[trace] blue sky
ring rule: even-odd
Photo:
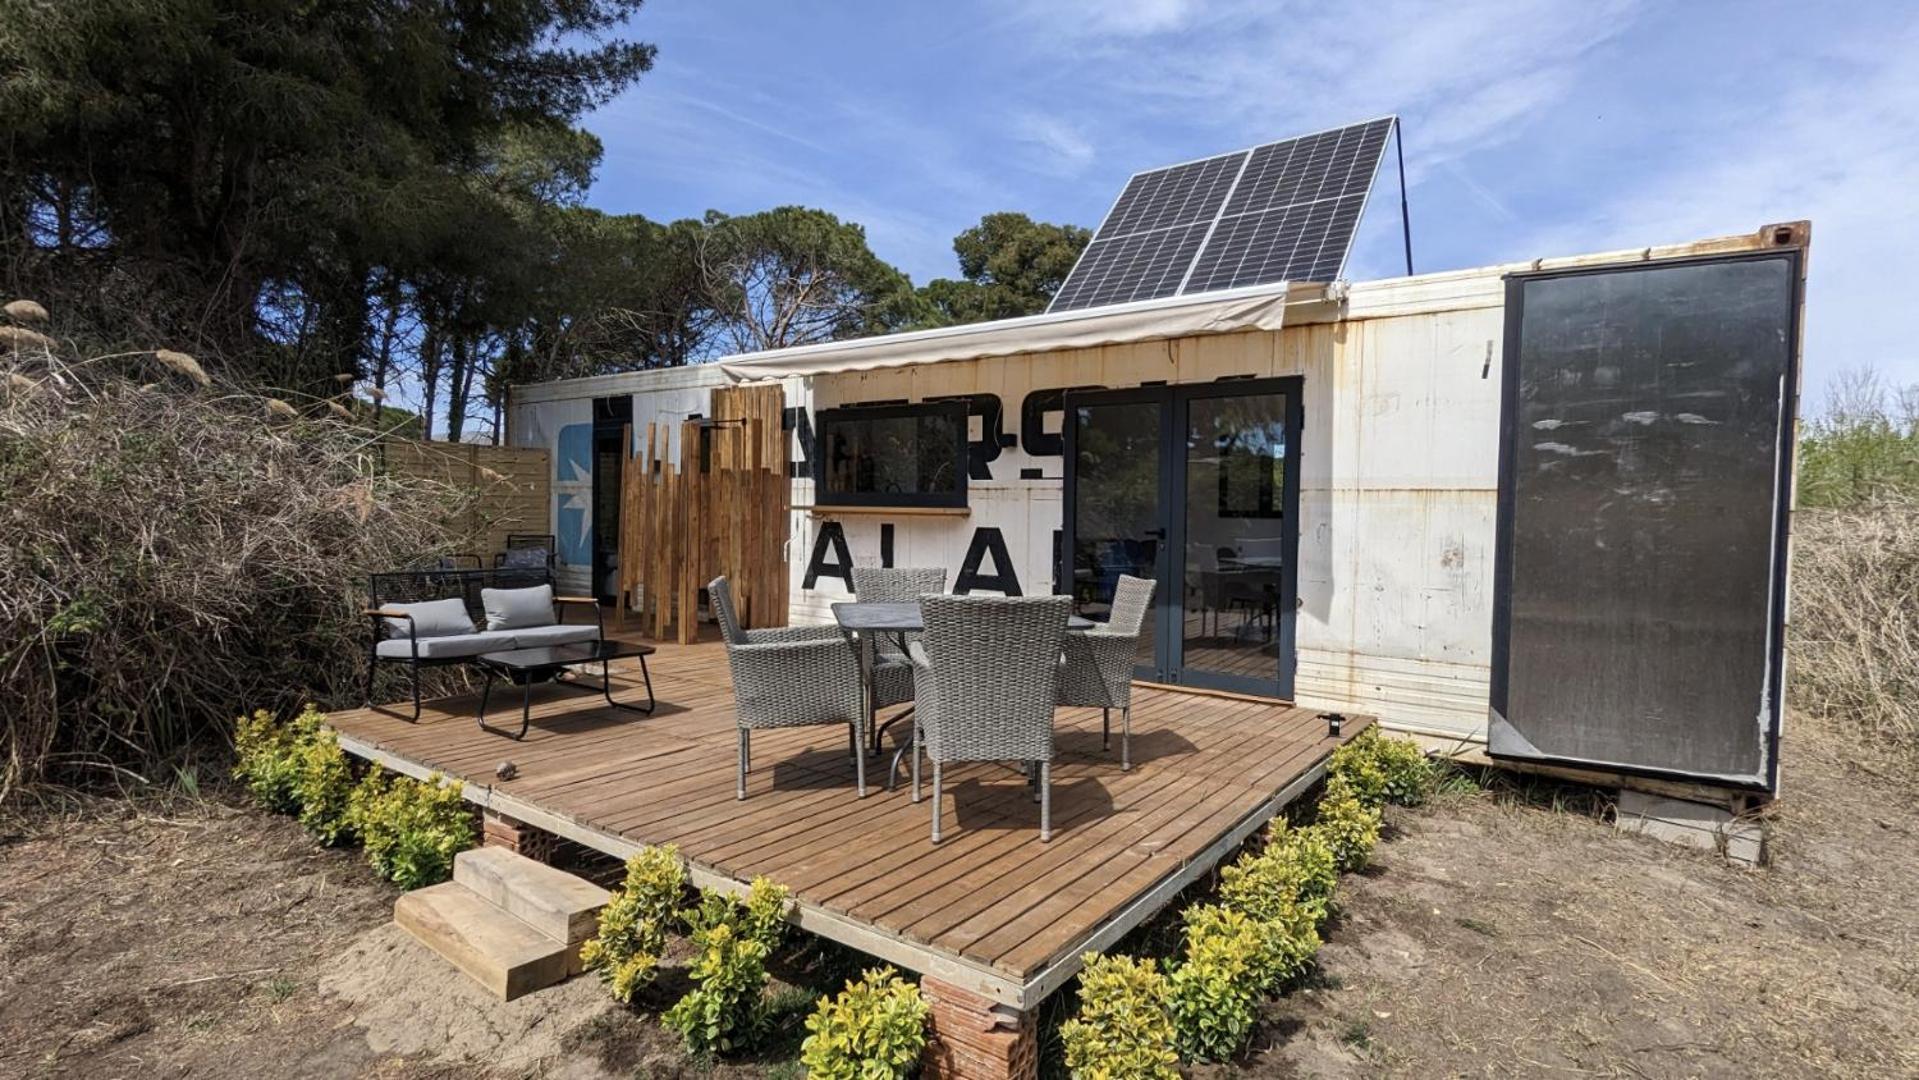
[[[1891,384],[1919,383],[1908,291],[1919,267],[1919,3],[1514,2],[1255,3],[1242,0],[812,4],[654,0],[628,29],[661,49],[654,72],[585,122],[607,147],[591,203],[660,219],[801,202],[864,224],[874,250],[919,281],[957,274],[950,239],[986,212],[1005,209],[1093,227],[1132,171],[1389,113],[1404,118],[1416,269],[1426,271],[1696,239],[1801,217],[1814,220],[1805,387],[1815,401],[1838,370],[1871,365]],[[1402,272],[1395,205],[1375,200],[1347,275],[1357,281]]]

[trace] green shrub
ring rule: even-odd
[[[1281,819],[1269,826],[1268,841],[1263,852],[1247,854],[1221,870],[1221,902],[1258,922],[1288,922],[1297,908],[1310,914],[1316,927],[1330,911],[1338,874],[1335,852],[1314,830],[1290,830]]]
[[[850,981],[836,998],[821,997],[814,1012],[805,1021],[809,1033],[802,1046],[801,1063],[812,1080],[892,1080],[910,1075],[918,1064],[925,1045],[928,1007],[915,985],[902,980],[891,967],[867,970],[858,981]]]
[[[700,952],[689,973],[697,985],[664,1014],[663,1021],[682,1036],[690,1052],[704,1058],[749,1047],[764,1029],[766,1014],[763,992],[766,981],[765,962],[783,932],[788,890],[761,877],[753,880],[745,903],[723,894],[707,891],[691,918],[693,942]]]
[[[1297,904],[1283,904],[1270,918],[1256,918],[1223,903],[1190,906],[1182,915],[1188,937],[1194,934],[1240,934],[1242,922],[1250,925],[1257,936],[1258,950],[1251,960],[1252,972],[1256,987],[1263,992],[1277,992],[1305,972],[1316,954],[1320,943],[1314,910]]]
[[[765,945],[770,952],[780,944],[788,927],[787,916],[790,906],[790,890],[760,875],[752,880],[742,906],[740,918],[742,931],[746,936]]]
[[[1363,802],[1374,807],[1387,802],[1408,806],[1420,805],[1430,794],[1436,781],[1436,768],[1416,742],[1411,739],[1381,736],[1376,727],[1370,727],[1333,753],[1329,769],[1334,778],[1343,780]]]
[[[1188,910],[1184,955],[1168,977],[1168,1007],[1181,1057],[1194,1061],[1220,1061],[1232,1057],[1246,1044],[1257,1018],[1257,1004],[1263,990],[1262,954],[1266,946],[1259,926],[1240,912],[1204,904]]]
[[[1075,1017],[1059,1026],[1067,1067],[1077,1080],[1178,1080],[1176,1036],[1168,1004],[1169,987],[1166,978],[1151,962],[1125,957],[1087,953],[1079,980],[1079,1010]]]
[[[298,785],[301,768],[301,750],[318,729],[319,715],[309,707],[287,723],[278,722],[267,710],[257,710],[249,717],[241,717],[236,722],[234,741],[236,758],[233,775],[243,781],[256,799],[272,812],[291,813],[300,809]]]
[[[350,803],[354,782],[352,767],[346,755],[339,746],[336,733],[320,727],[297,751],[295,790],[300,807],[299,820],[321,843],[332,845],[340,842],[352,833]],[[307,715],[311,715],[317,728],[320,715],[309,706]]]
[[[629,1004],[638,989],[652,980],[671,928],[676,924],[686,889],[686,874],[676,846],[644,847],[627,861],[624,884],[600,912],[597,937],[583,944],[581,956],[585,969],[596,970],[616,1000]]]
[[[1318,805],[1316,820],[1311,829],[1332,850],[1338,870],[1351,873],[1365,866],[1379,838],[1382,816],[1378,809],[1367,805],[1344,779],[1336,776],[1329,784]]]
[[[450,878],[454,856],[475,843],[474,817],[466,805],[458,783],[443,784],[437,772],[423,782],[402,776],[390,778],[376,765],[350,794],[348,825],[362,837],[368,861],[378,873],[409,891]]]

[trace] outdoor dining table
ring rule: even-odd
[[[848,601],[831,604],[832,611],[841,629],[855,638],[858,656],[863,709],[872,737],[871,753],[878,755],[885,726],[875,728],[875,689],[874,685],[875,641],[882,634],[896,634],[902,652],[905,652],[905,634],[923,632],[924,626],[920,605],[916,602],[869,602]],[[1068,632],[1089,630],[1096,624],[1091,620],[1078,615],[1071,615],[1067,627]],[[910,714],[909,710],[887,722],[887,727]]]

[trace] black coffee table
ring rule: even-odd
[[[515,739],[523,738],[530,723],[530,688],[534,683],[554,682],[556,676],[570,666],[598,662],[603,670],[600,684],[567,681],[555,683],[602,694],[609,706],[648,715],[652,713],[656,705],[645,658],[656,651],[652,646],[618,641],[602,640],[588,643],[527,648],[481,654],[474,659],[486,675],[478,719],[480,729],[493,733],[508,734],[504,729],[490,727],[486,722],[486,712],[494,679],[499,676],[523,687],[522,722]],[[611,698],[608,664],[614,659],[639,658],[649,704],[644,707],[617,702]]]

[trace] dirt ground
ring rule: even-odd
[[[1782,754],[1785,796],[1776,807],[1769,870],[1730,866],[1716,857],[1617,832],[1598,819],[1591,789],[1493,784],[1494,791],[1450,795],[1421,810],[1389,812],[1389,835],[1364,875],[1343,881],[1343,913],[1321,954],[1323,988],[1295,993],[1269,1008],[1263,1048],[1244,1062],[1246,1072],[1274,1076],[1919,1077],[1919,775],[1834,733],[1798,723],[1789,730]]]
[[[1373,868],[1347,881],[1315,985],[1271,1004],[1254,1046],[1241,1061],[1203,1073],[1279,1077],[1550,1075],[1620,1077],[1919,1076],[1919,783],[1909,771],[1798,724],[1785,745],[1787,796],[1775,818],[1773,868],[1755,872],[1611,829],[1591,792],[1549,786],[1454,792],[1417,811],[1393,811]],[[355,852],[319,850],[292,821],[259,813],[225,790],[124,801],[73,800],[0,819],[0,1076],[791,1076],[809,987],[829,984],[851,965],[847,957],[800,947],[779,967],[780,1037],[759,1059],[712,1068],[691,1065],[654,1019],[615,1007],[589,978],[506,1004],[495,1003],[389,923],[394,890],[373,878]]]

